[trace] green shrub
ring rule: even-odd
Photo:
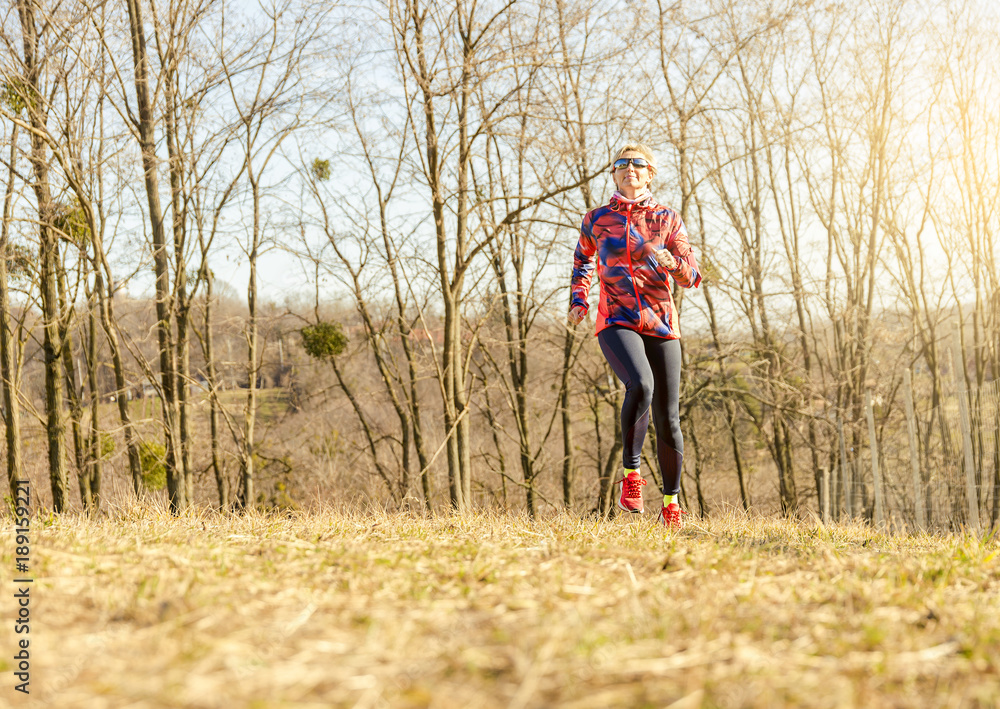
[[[161,443],[142,441],[139,444],[139,453],[142,482],[146,490],[157,491],[162,489],[166,486],[165,448]]]
[[[346,348],[349,341],[347,337],[343,332],[341,324],[337,322],[320,322],[315,325],[305,327],[301,331],[304,349],[313,358],[323,360],[329,359],[342,353]]]

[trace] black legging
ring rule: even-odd
[[[598,340],[603,353],[616,375],[626,385],[626,394],[621,413],[621,424],[623,436],[623,464],[626,469],[639,469],[641,452],[648,426],[651,406],[657,442],[657,455],[663,477],[663,491],[666,496],[679,494],[681,465],[683,456],[683,440],[680,426],[678,398],[680,379],[681,351],[679,340],[670,340],[648,335],[643,335],[625,327],[611,326],[598,333]]]

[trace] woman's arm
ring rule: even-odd
[[[596,241],[593,235],[592,226],[588,221],[589,215],[584,218],[578,243],[574,255],[574,261],[571,279],[571,295],[570,310],[582,308],[581,320],[590,308],[588,300],[592,277],[595,266],[594,257],[596,250]]]
[[[686,288],[697,287],[700,283],[702,278],[693,252],[688,241],[687,232],[681,219],[676,216],[676,225],[670,236],[666,240],[665,248],[657,251],[655,255],[657,260],[663,268],[667,270],[679,285]]]

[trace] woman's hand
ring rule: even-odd
[[[671,252],[666,248],[658,250],[653,254],[660,266],[670,271],[674,270],[678,267],[678,262]]]
[[[584,319],[586,312],[584,308],[578,305],[571,308],[568,317],[568,324],[573,327],[577,326]]]

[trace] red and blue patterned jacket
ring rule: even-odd
[[[679,339],[680,332],[668,274],[683,287],[697,287],[701,281],[696,260],[689,244],[685,227],[678,213],[654,202],[651,196],[632,205],[615,195],[607,205],[591,210],[584,218],[574,258],[571,288],[571,305],[589,309],[588,298],[593,272],[596,266],[600,285],[596,333],[611,325],[624,326],[642,333],[669,339]],[[672,272],[659,265],[654,255],[656,250],[668,248],[679,265]]]

